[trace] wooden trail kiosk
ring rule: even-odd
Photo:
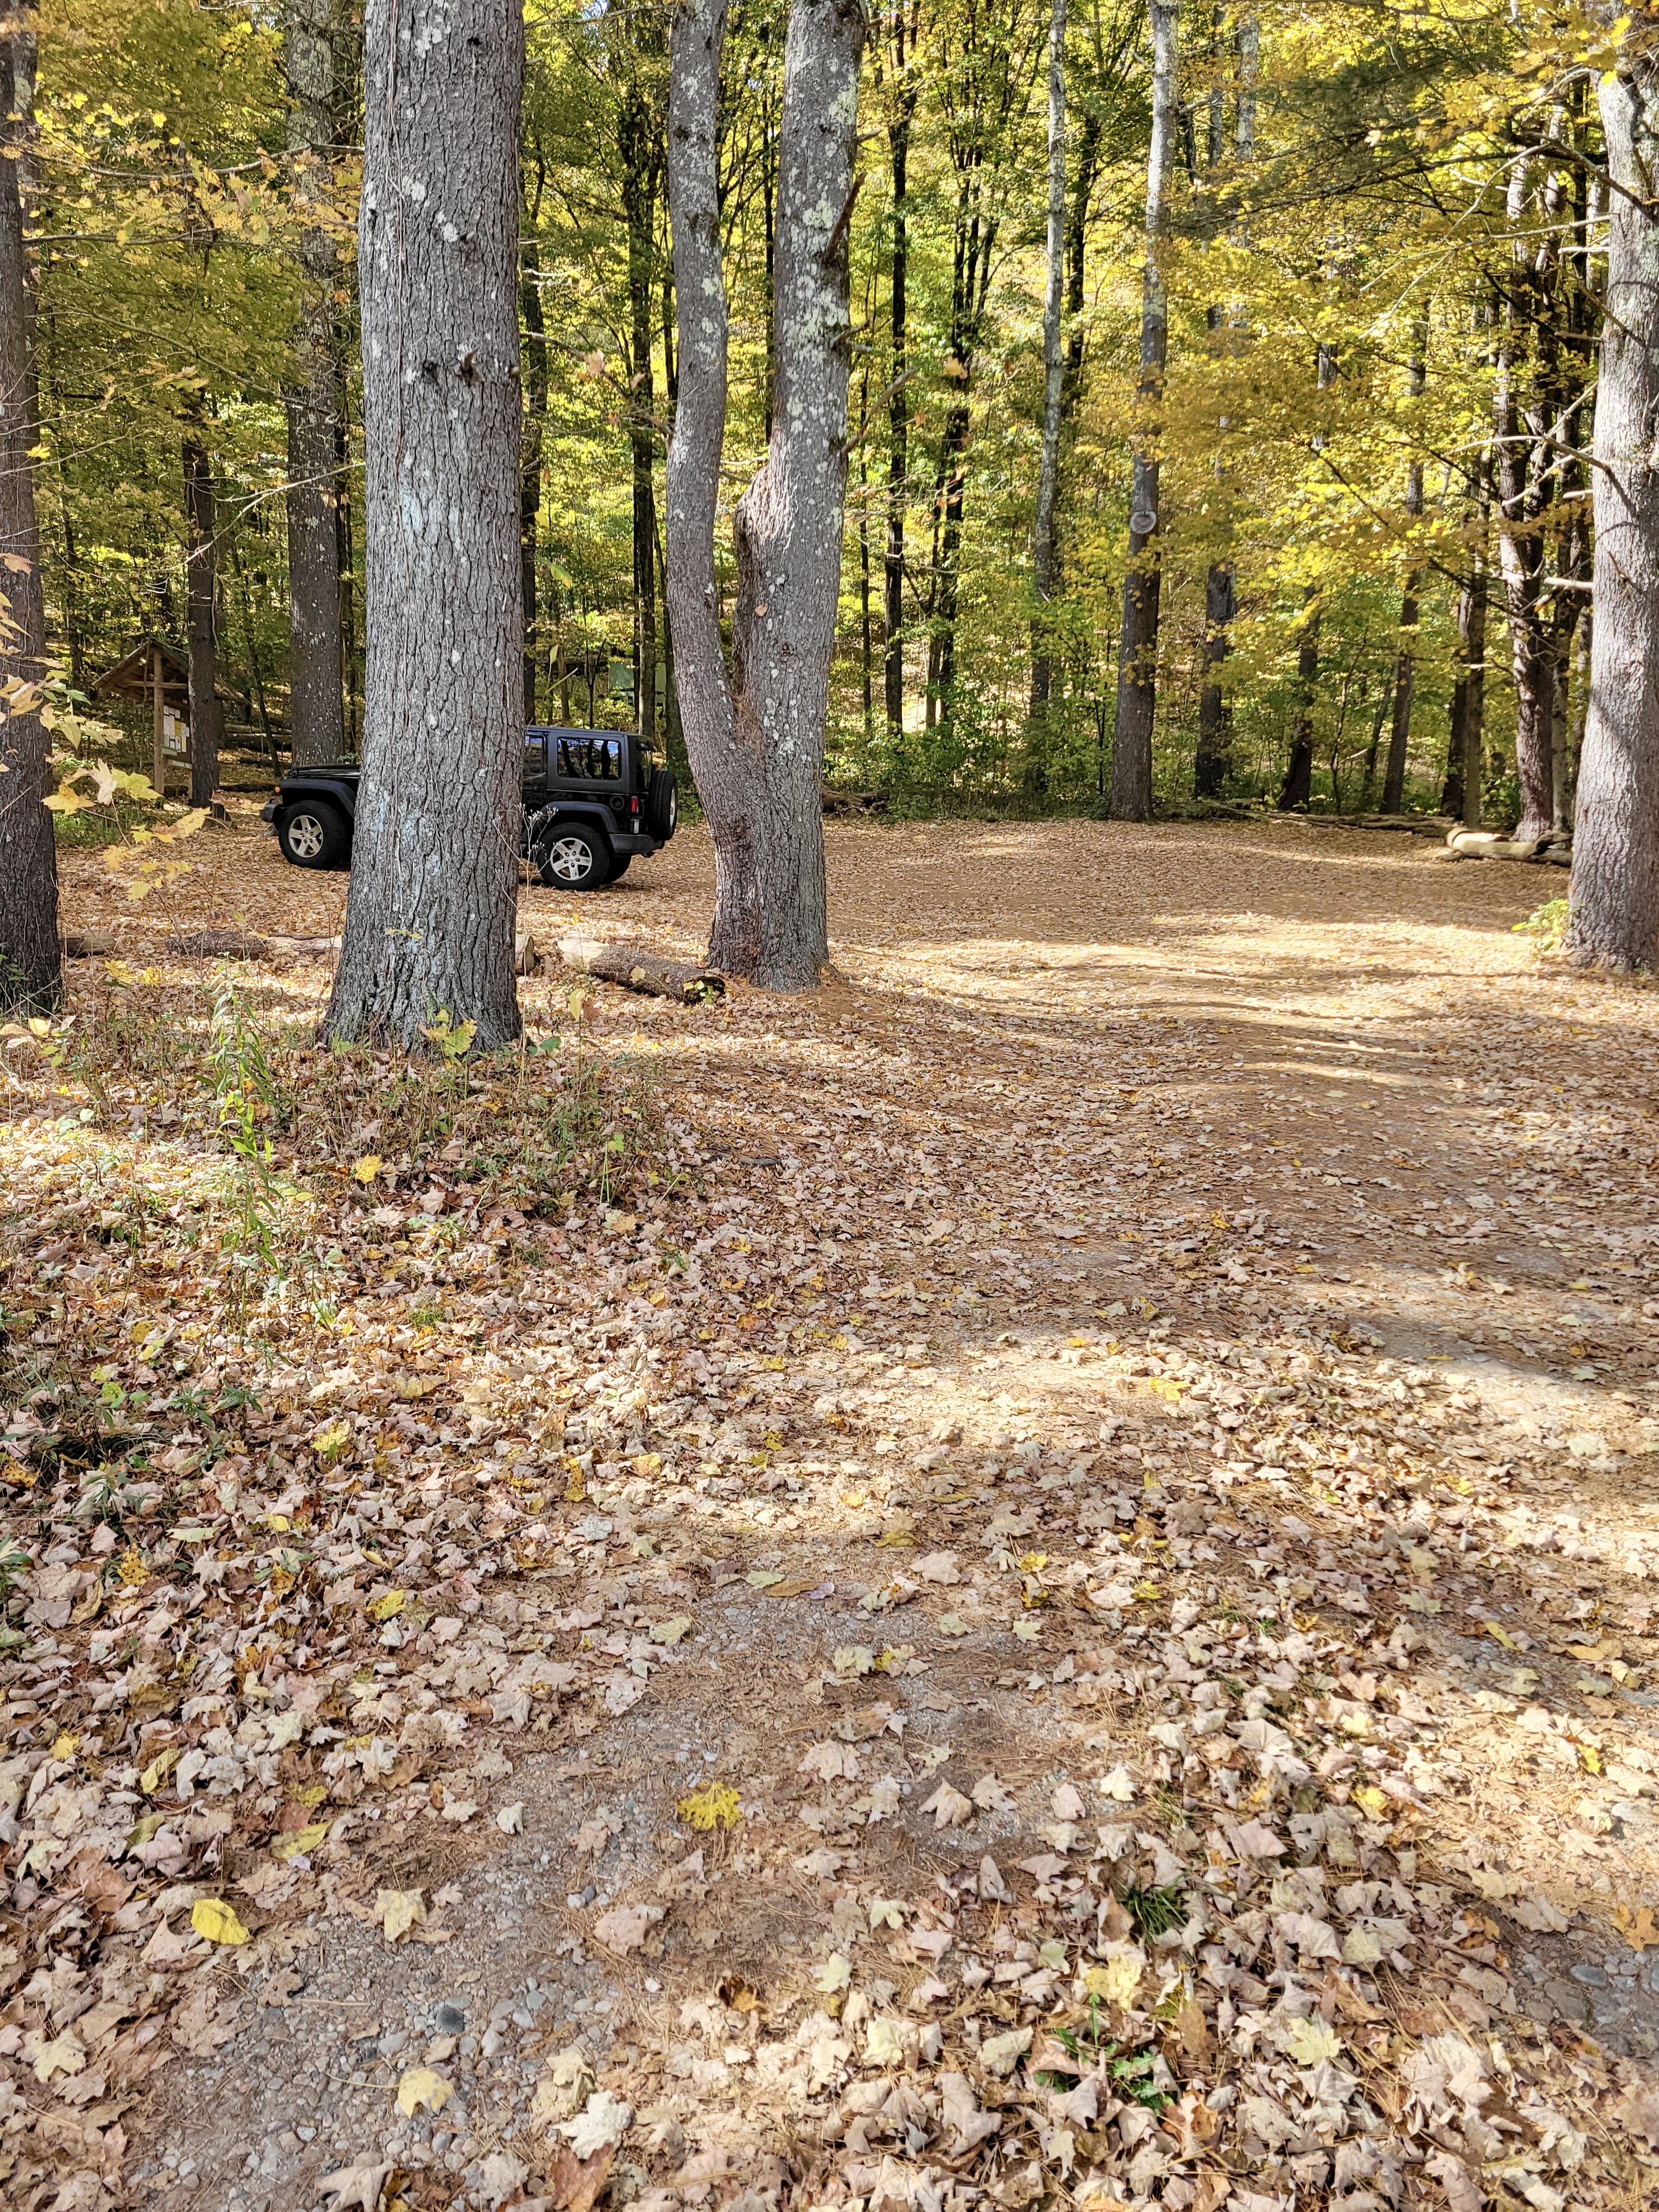
[[[92,684],[94,698],[148,703],[150,712],[151,781],[159,796],[165,796],[167,759],[170,752],[187,766],[190,760],[188,709],[188,660],[182,651],[153,635],[142,641]],[[220,696],[233,705],[241,704],[236,694],[221,684],[216,687]]]

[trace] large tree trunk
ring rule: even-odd
[[[1045,611],[1054,592],[1056,568],[1054,522],[1060,443],[1062,392],[1065,364],[1061,342],[1061,313],[1065,276],[1066,203],[1065,48],[1067,0],[1052,0],[1048,59],[1048,193],[1047,233],[1047,273],[1043,325],[1044,386],[1038,484],[1034,532],[1034,580],[1037,607],[1033,621],[1029,744],[1043,750],[1043,729],[1052,689],[1051,641]]]
[[[663,154],[656,83],[645,76],[637,43],[629,58],[632,72],[618,113],[618,150],[622,164],[622,198],[627,228],[627,276],[629,305],[630,405],[628,420],[632,479],[635,705],[636,726],[647,746],[654,742],[656,729],[657,625],[653,334],[656,209]]]
[[[210,453],[204,442],[205,416],[194,415],[181,440],[186,531],[188,683],[187,690],[190,746],[190,796],[192,807],[210,806],[217,790],[222,726],[217,687],[217,578],[216,506]]]
[[[908,485],[908,434],[912,398],[908,388],[908,162],[910,132],[918,94],[913,72],[921,11],[920,0],[911,0],[908,19],[904,0],[896,0],[891,13],[890,46],[893,78],[892,110],[887,129],[892,179],[892,243],[890,302],[890,369],[886,530],[883,577],[884,708],[890,739],[896,743],[903,735],[905,528]]]
[[[1659,19],[1647,10],[1632,20],[1616,70],[1601,79],[1600,107],[1611,180],[1606,301],[1595,422],[1594,599],[1589,702],[1577,786],[1569,945],[1575,959],[1618,969],[1651,968],[1659,954],[1659,477],[1652,461],[1653,426],[1659,418],[1659,224],[1653,215],[1652,179],[1659,169]]]
[[[811,987],[829,958],[821,791],[830,664],[834,645],[843,528],[849,346],[848,247],[864,15],[856,0],[793,0],[787,33],[777,224],[775,403],[768,458],[740,502],[734,525],[738,575],[730,682],[721,647],[713,539],[726,414],[727,321],[719,224],[715,137],[726,0],[690,0],[672,27],[668,160],[679,333],[678,399],[667,463],[667,589],[676,636],[678,683],[689,758],[715,844],[716,891],[710,963],[775,990]]]
[[[301,227],[301,305],[298,348],[303,386],[287,398],[288,470],[287,517],[289,614],[289,715],[292,763],[296,766],[340,759],[345,752],[338,477],[338,369],[334,301],[338,257],[325,222],[330,181],[335,80],[331,0],[287,0],[285,58],[290,100],[289,149],[294,160],[294,199]]]
[[[518,119],[524,60],[523,19],[515,0],[369,0],[366,18],[366,165],[359,238],[365,416],[367,661],[362,775],[343,951],[325,1028],[334,1039],[392,1036],[412,1047],[442,1009],[486,1048],[515,1038],[520,1027],[513,969],[523,721],[519,470],[521,423],[518,292]]]
[[[1168,333],[1167,305],[1160,263],[1167,179],[1177,121],[1176,53],[1177,0],[1149,0],[1154,48],[1153,96],[1145,223],[1146,243],[1136,443],[1133,463],[1128,562],[1124,584],[1116,714],[1109,812],[1117,818],[1146,820],[1151,815],[1160,595],[1159,464],[1152,416],[1163,394]]]
[[[540,643],[538,606],[538,550],[545,426],[550,388],[547,343],[540,284],[540,263],[533,243],[524,248],[521,287],[525,334],[525,410],[520,460],[520,559],[523,620],[522,674],[525,720],[536,721]]]
[[[32,12],[16,9],[0,41],[0,589],[7,611],[0,619],[0,684],[19,687],[0,723],[0,1012],[47,1012],[60,1001],[62,985],[53,819],[42,803],[50,790],[49,739],[39,717],[37,687],[44,672],[46,623],[31,452],[37,442],[32,299],[20,179],[20,154],[27,138],[33,78],[34,35]]]
[[[1456,612],[1457,655],[1449,722],[1447,772],[1441,811],[1460,817],[1464,826],[1475,830],[1481,827],[1486,620],[1489,592],[1487,544],[1491,507],[1491,460],[1485,452],[1478,457],[1475,517],[1480,534],[1471,550],[1470,566],[1460,586]]]

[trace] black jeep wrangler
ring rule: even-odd
[[[594,890],[623,876],[635,854],[652,855],[673,836],[678,819],[677,781],[670,769],[652,764],[638,738],[631,733],[532,725],[525,734],[520,854],[543,885],[569,890]],[[276,799],[261,811],[271,823],[285,860],[297,866],[326,869],[349,868],[361,771],[355,763],[293,769],[278,785]]]

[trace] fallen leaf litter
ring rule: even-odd
[[[369,1097],[345,1098],[330,1153],[289,1162],[327,1296],[267,1334],[226,1325],[222,1150],[198,1094],[150,1073],[88,1094],[27,1049],[8,1054],[4,1304],[13,1337],[102,1391],[102,1439],[54,1428],[61,1397],[9,1404],[1,1458],[8,1582],[0,2172],[19,2203],[266,2206],[639,2205],[1170,2206],[1172,2212],[1640,2202],[1657,2170],[1654,1664],[1655,997],[1542,963],[1510,932],[1534,885],[1518,870],[1438,871],[1382,837],[1074,825],[830,830],[842,982],[810,1002],[587,1002],[583,1048],[656,1072],[661,1146],[629,1188],[527,1214],[441,1156],[382,1149]],[[227,834],[192,889],[192,920],[328,938],[341,891]],[[688,832],[647,879],[583,907],[584,928],[696,954],[708,853]],[[121,917],[125,1007],[201,1036],[220,975],[166,954],[161,912]],[[243,975],[262,1021],[313,1015],[327,971],[304,957]],[[574,1026],[556,972],[523,985],[532,1031]],[[98,872],[70,854],[71,918],[106,921]],[[572,910],[531,891],[526,918],[550,942]]]

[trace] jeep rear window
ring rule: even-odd
[[[525,743],[525,770],[533,775],[544,773],[546,763],[546,736],[544,731],[538,729],[527,730]]]
[[[620,781],[623,775],[621,739],[583,733],[567,733],[556,738],[556,775],[571,779]]]

